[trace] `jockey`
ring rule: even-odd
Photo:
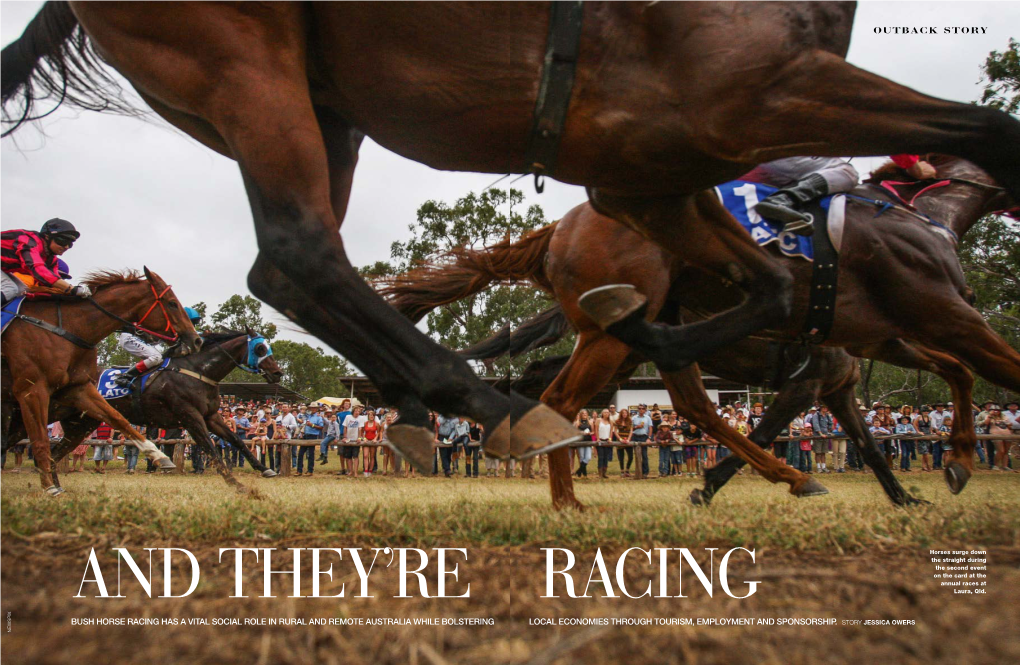
[[[163,354],[159,348],[149,344],[140,337],[136,335],[134,330],[125,327],[118,335],[118,346],[133,356],[142,359],[127,371],[117,376],[114,380],[118,385],[128,386],[138,377],[147,371],[159,366],[163,360]],[[198,325],[203,317],[195,308],[185,307],[185,313],[194,325]]]
[[[54,218],[47,221],[38,233],[27,230],[2,231],[0,247],[0,281],[3,304],[25,293],[28,286],[47,286],[83,298],[91,297],[90,289],[84,284],[72,286],[58,271],[58,257],[68,250],[81,235],[72,224],[64,219]]]
[[[800,235],[810,235],[814,232],[809,216],[797,210],[798,206],[828,195],[851,191],[858,183],[858,173],[847,161],[832,157],[789,157],[760,165],[739,179],[777,186],[781,189],[755,206],[755,210],[764,218],[782,225],[783,229]],[[917,155],[900,154],[892,156],[892,161],[919,180],[935,177],[935,169]]]
[[[135,333],[131,328],[122,328],[118,335],[118,346],[134,357],[141,359],[126,372],[121,373],[114,380],[115,384],[127,387],[138,377],[145,372],[160,365],[164,359],[161,350],[157,347],[149,344]]]
[[[795,208],[813,200],[831,194],[850,191],[858,185],[859,174],[849,162],[835,157],[788,157],[760,165],[739,179],[775,186],[781,188],[756,205],[755,210],[763,217],[782,226],[783,230],[802,235],[811,235],[813,231],[811,218]]]

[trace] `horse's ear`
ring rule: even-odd
[[[145,276],[148,281],[152,282],[156,281],[157,278],[154,279],[154,274],[146,267],[148,266],[143,266],[143,271]]]
[[[250,327],[246,326],[246,332],[249,338],[255,336],[254,332],[253,331]]]

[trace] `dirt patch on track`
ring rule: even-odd
[[[191,596],[181,599],[149,599],[126,570],[122,570],[123,599],[75,598],[93,546],[115,594],[115,543],[103,538],[43,533],[28,538],[9,534],[3,538],[2,609],[12,622],[3,642],[4,656],[12,662],[39,663],[401,663],[619,663],[623,662],[732,663],[991,663],[1020,662],[1020,647],[1013,633],[1020,620],[1016,591],[1020,586],[1020,548],[990,550],[987,595],[960,596],[939,585],[927,552],[898,551],[841,557],[758,550],[756,566],[735,557],[729,572],[733,581],[762,580],[756,594],[738,601],[717,590],[711,599],[686,569],[682,598],[540,598],[545,592],[545,554],[537,547],[472,547],[448,593],[460,593],[471,583],[470,599],[399,598],[395,564],[371,576],[370,598],[284,598],[292,589],[292,578],[281,576],[272,586],[277,598],[233,598],[233,558],[218,561],[218,547],[341,547],[319,538],[280,542],[201,543],[190,548],[202,568],[201,584]],[[190,619],[300,618],[492,618],[493,626],[389,626],[72,626],[72,619],[102,617]],[[532,626],[535,618],[645,618],[835,618],[836,626]],[[640,593],[658,573],[642,556],[630,556],[624,577],[632,593]],[[323,582],[320,594],[335,594],[344,583],[349,596],[359,586],[349,561],[333,565],[345,574]],[[263,592],[263,568],[251,558],[244,566],[244,591],[254,597]],[[586,583],[594,553],[575,548],[578,589]],[[841,625],[844,620],[915,620],[912,626]],[[154,558],[153,590],[162,589],[162,558]],[[276,570],[290,569],[290,555],[279,550],[273,559]],[[305,594],[310,589],[311,567],[307,557],[302,560]],[[617,551],[603,553],[614,581]],[[734,594],[746,593],[747,586],[734,583]],[[592,595],[603,596],[602,586],[592,585]],[[173,589],[182,592],[186,580]]]

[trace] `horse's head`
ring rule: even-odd
[[[252,370],[262,373],[268,383],[275,384],[280,382],[283,372],[275,360],[271,346],[268,340],[258,333],[247,327],[246,331],[248,336],[247,349],[247,356],[245,362],[246,366]]]
[[[203,341],[172,289],[160,276],[144,267],[144,273],[152,292],[152,305],[146,309],[137,324],[144,327],[158,338],[176,338],[177,343],[181,345],[184,353],[200,351]]]
[[[1008,211],[1011,216],[1015,216],[1016,204],[1004,189],[977,165],[955,156],[933,153],[921,156],[936,169],[936,177],[919,181],[891,162],[875,170],[865,182],[880,186],[931,217],[950,226],[959,237],[963,236],[973,223],[983,216],[996,211]]]

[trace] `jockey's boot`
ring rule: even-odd
[[[114,381],[117,385],[125,388],[129,387],[135,379],[141,375],[141,371],[136,366],[132,366],[128,371],[122,373],[115,378]]]
[[[795,209],[799,206],[826,195],[829,193],[828,182],[819,174],[815,173],[797,182],[794,186],[782,189],[769,196],[755,206],[755,210],[764,218],[782,225],[784,231],[806,236],[812,235],[813,231],[812,221],[810,216]]]

